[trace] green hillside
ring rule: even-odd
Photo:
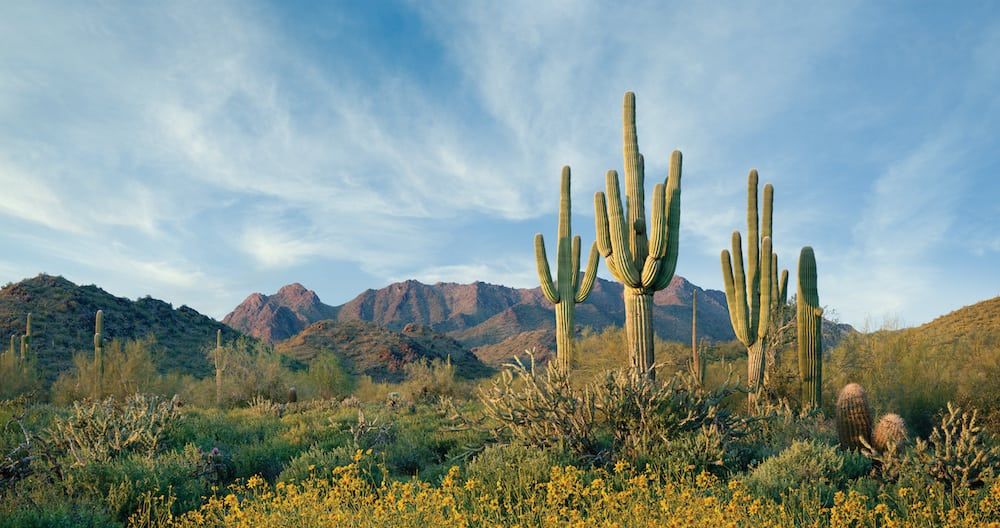
[[[51,381],[62,371],[71,367],[73,353],[92,350],[95,312],[100,309],[104,311],[104,334],[107,339],[137,339],[152,336],[156,339],[154,358],[157,366],[162,372],[175,371],[201,376],[212,372],[204,351],[215,344],[216,329],[223,329],[225,341],[235,339],[240,333],[186,306],[175,308],[163,301],[147,297],[134,301],[113,295],[94,285],[79,286],[62,277],[41,274],[35,277],[6,285],[0,291],[0,333],[5,349],[12,334],[19,337],[25,330],[25,316],[32,313],[32,353],[44,378]]]

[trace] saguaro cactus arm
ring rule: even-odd
[[[584,302],[591,292],[596,279],[596,275],[599,264],[599,254],[597,244],[595,241],[591,247],[588,259],[587,267],[580,283],[576,288],[576,293],[575,300],[578,304]]]
[[[535,235],[535,249],[537,270],[542,292],[548,301],[555,304],[561,301],[556,286],[553,282],[544,243],[544,236],[539,233]]]

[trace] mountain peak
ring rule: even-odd
[[[252,294],[223,319],[224,323],[249,335],[273,342],[286,339],[298,333],[310,324],[317,321],[336,317],[336,309],[321,302],[317,294],[296,281],[280,288],[277,292],[271,295],[256,293]]]

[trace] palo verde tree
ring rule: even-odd
[[[568,373],[573,363],[573,341],[575,305],[586,300],[595,281],[598,262],[596,243],[591,246],[587,267],[582,280],[580,278],[581,237],[571,235],[571,204],[570,189],[571,174],[570,167],[564,165],[561,176],[561,188],[557,246],[557,282],[553,282],[546,254],[543,235],[539,233],[535,235],[535,248],[537,269],[542,292],[546,299],[555,305],[556,319],[557,357],[557,365],[564,373]]]
[[[618,173],[611,169],[606,176],[606,195],[599,191],[595,196],[595,213],[597,246],[613,276],[624,285],[625,325],[628,351],[632,367],[637,373],[652,376],[652,367],[655,361],[652,316],[653,294],[667,286],[673,277],[676,266],[678,253],[680,210],[681,153],[675,150],[671,155],[667,181],[654,186],[652,216],[647,224],[644,206],[644,159],[638,148],[635,113],[635,95],[628,91],[624,97],[623,112],[624,160],[626,200],[623,206],[620,194]]]

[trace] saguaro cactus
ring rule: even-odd
[[[221,407],[223,391],[223,380],[222,376],[224,369],[223,361],[222,338],[222,329],[217,329],[217,341],[214,353],[215,376],[216,394],[216,405]]]
[[[721,251],[721,263],[728,309],[736,338],[748,349],[748,384],[751,406],[755,400],[755,394],[762,387],[765,378],[768,330],[771,315],[776,312],[782,300],[786,298],[787,272],[783,273],[780,285],[777,276],[777,257],[772,250],[773,185],[767,184],[764,188],[763,221],[758,218],[758,172],[754,169],[749,173],[747,216],[748,231],[746,271],[744,265],[741,236],[738,230],[732,233],[732,256],[728,250]]]
[[[822,316],[823,310],[819,305],[815,256],[812,248],[807,246],[801,249],[798,268],[797,313],[796,317],[799,371],[800,377],[802,405],[807,409],[820,407],[821,403],[822,371]]]
[[[607,197],[601,192],[595,193],[595,217],[598,248],[613,276],[624,285],[625,322],[628,350],[633,369],[638,373],[653,376],[652,367],[655,361],[652,319],[652,297],[655,292],[666,287],[674,275],[678,253],[680,210],[680,189],[682,154],[675,150],[671,155],[667,181],[654,186],[653,207],[650,223],[646,222],[644,206],[644,157],[639,153],[635,117],[635,98],[633,92],[627,92],[624,99],[623,112],[624,160],[626,201],[623,207],[620,195],[618,175],[614,170],[608,171],[606,178]]]
[[[30,353],[31,340],[32,336],[32,314],[28,312],[26,319],[26,329],[25,334],[21,337],[20,360],[23,364],[27,361]]]
[[[558,226],[557,257],[557,281],[553,283],[545,248],[543,234],[535,234],[535,249],[537,269],[542,292],[548,301],[555,304],[557,349],[556,361],[559,368],[568,373],[573,361],[573,341],[575,305],[586,300],[595,281],[598,262],[596,243],[592,245],[586,270],[581,281],[579,272],[580,268],[581,237],[571,235],[571,174],[570,167],[563,166],[561,177],[560,213]]]
[[[95,377],[94,384],[95,398],[102,398],[102,386],[104,370],[103,359],[103,311],[99,309],[96,313],[95,323],[94,346]]]
[[[872,419],[871,411],[866,394],[862,386],[856,383],[850,383],[841,389],[836,402],[836,422],[839,440],[842,447],[846,449],[857,450],[864,448],[866,443],[871,444]]]

